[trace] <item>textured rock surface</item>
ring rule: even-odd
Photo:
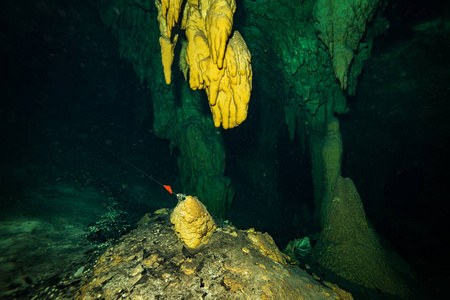
[[[324,191],[321,204],[320,202],[320,219],[323,227],[324,220],[328,217],[327,214],[331,212],[328,209],[331,204],[334,189],[337,180],[341,173],[343,149],[342,137],[339,128],[339,119],[332,117],[327,125],[327,133],[323,141],[322,150],[322,155],[324,178]]]
[[[186,245],[191,248],[195,248],[201,244],[205,244],[208,242],[209,238],[216,228],[214,221],[204,205],[196,198],[188,195],[184,200],[180,201],[171,214],[170,219],[174,226],[175,232]]]
[[[322,156],[322,143],[327,131],[326,124],[333,115],[349,112],[346,106],[346,94],[354,95],[358,76],[361,72],[365,60],[369,58],[372,47],[372,39],[375,34],[371,29],[373,24],[383,24],[378,14],[369,27],[365,24],[370,20],[378,7],[378,1],[300,1],[268,1],[244,1],[244,7],[247,14],[244,22],[245,26],[242,32],[252,54],[252,65],[255,74],[265,74],[264,78],[255,77],[254,81],[255,91],[259,90],[263,103],[274,99],[281,110],[288,128],[290,139],[299,138],[304,146],[308,145],[311,158],[315,203],[319,209],[323,194],[324,174]],[[341,12],[351,16],[347,19],[337,17],[336,6],[340,5]],[[261,104],[268,108],[270,104]],[[341,83],[335,77],[340,77]]]
[[[355,55],[354,52],[358,51],[360,41],[366,31],[366,23],[372,20],[378,6],[378,1],[368,0],[354,0],[350,1],[344,0],[320,0],[315,3],[314,15],[317,21],[315,28],[318,30],[318,36],[328,48],[332,59],[333,67],[336,77],[339,79],[342,89],[346,89],[348,84],[348,71]]]
[[[85,272],[84,284],[77,294],[77,299],[120,299],[124,297],[132,299],[300,299],[353,299],[350,294],[327,282],[319,282],[300,268],[287,265],[282,253],[278,249],[269,235],[260,233],[253,230],[243,231],[229,225],[222,224],[213,234],[209,243],[194,249],[187,249],[173,232],[169,219],[169,211],[163,209],[156,212],[152,217],[146,216],[140,222],[138,229],[127,235],[115,246],[110,248],[96,263],[94,267]]]
[[[339,176],[336,182],[332,200],[325,213],[323,228],[319,240],[313,250],[313,257],[319,264],[348,280],[371,289],[378,289],[384,293],[407,299],[413,297],[410,289],[396,270],[398,268],[383,249],[378,236],[366,218],[362,203],[353,181]]]

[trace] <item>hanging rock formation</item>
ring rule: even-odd
[[[350,65],[354,57],[354,53],[358,50],[361,38],[366,33],[366,23],[372,20],[379,4],[379,0],[317,0],[314,10],[314,15],[317,21],[315,27],[319,33],[318,35],[322,42],[328,47],[336,77],[339,79],[342,89],[346,89],[348,84],[348,74]]]
[[[258,90],[264,90],[263,97],[277,100],[278,105],[282,108],[290,139],[299,139],[304,146],[308,148],[312,166],[312,175],[316,208],[320,209],[324,191],[324,164],[322,154],[324,139],[327,133],[327,123],[333,115],[347,113],[346,96],[355,94],[358,76],[361,72],[364,63],[370,56],[373,37],[383,31],[371,29],[373,27],[382,28],[387,26],[380,15],[376,13],[380,6],[377,0],[369,1],[364,0],[352,1],[327,0],[321,1],[289,1],[285,0],[275,1],[268,0],[260,2],[244,1],[244,8],[248,15],[243,32],[246,37],[253,56],[253,66],[255,73],[266,74],[264,79],[255,80]],[[337,16],[338,12],[345,13],[348,18]],[[320,216],[320,212],[315,212],[316,217]],[[317,225],[320,220],[316,218]]]
[[[183,65],[182,71],[186,74],[186,67],[189,67],[189,82],[192,89],[206,89],[215,126],[219,127],[222,123],[224,129],[236,127],[246,119],[252,84],[251,55],[244,40],[237,30],[232,35],[233,18],[236,8],[235,0],[199,0],[187,1],[182,12],[182,1],[178,0],[156,0],[155,4],[158,9],[158,18],[161,33],[160,42],[165,77],[167,85],[171,83],[171,70],[174,54],[174,48],[179,36],[175,33],[171,39],[173,27],[178,24],[186,32],[187,42],[182,44],[185,49],[181,52],[186,57],[181,57],[180,61],[186,60]],[[183,19],[178,20],[181,14]]]

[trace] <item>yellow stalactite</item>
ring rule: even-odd
[[[235,0],[188,0],[182,12],[181,29],[185,29],[188,45],[186,49],[186,61],[189,67],[189,84],[192,89],[206,89],[207,95],[215,126],[219,127],[222,123],[224,129],[236,127],[246,119],[252,84],[251,56],[246,44],[239,32],[235,31],[232,35],[233,15],[236,9]],[[170,84],[170,70],[173,59],[173,50],[176,43],[177,35],[171,45],[169,37],[172,27],[178,22],[181,6],[179,5],[180,1],[156,0],[156,5],[158,9],[158,20],[160,24],[161,35],[160,42],[162,51],[164,71],[166,82]]]
[[[164,17],[165,18],[167,14],[167,12],[169,5],[170,0],[156,0],[155,3],[158,7],[158,3],[160,5],[162,9],[162,13]]]
[[[192,89],[204,89],[204,81],[202,73],[201,64],[204,59],[209,59],[210,55],[209,49],[206,37],[204,33],[204,23],[199,11],[195,10],[189,17],[187,21],[186,32],[186,36],[188,40],[187,55],[187,61],[189,65],[190,78],[189,82]]]
[[[172,43],[168,37],[162,36],[159,39],[160,44],[161,46],[162,62],[164,70],[165,80],[167,84],[171,84],[171,69],[173,61],[174,55],[174,50],[178,37],[176,34]]]
[[[172,29],[175,25],[178,22],[181,10],[182,2],[184,1],[180,0],[170,0],[169,7],[167,11],[166,19],[167,21],[168,36],[170,39]]]
[[[238,126],[246,119],[252,84],[252,72],[250,62],[250,54],[242,37],[236,30],[229,42],[225,55],[223,72],[217,68],[209,68],[207,73],[205,74],[211,83],[207,89],[208,96],[215,126],[218,127],[221,123],[224,129],[232,128]]]
[[[217,64],[218,68],[222,69],[223,65],[223,61],[226,47],[229,35],[231,34],[233,22],[233,16],[234,12],[230,4],[227,0],[215,0],[212,4],[207,13],[205,22],[208,41],[210,48],[214,64]]]

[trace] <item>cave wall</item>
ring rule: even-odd
[[[265,91],[260,101],[275,100],[283,113],[282,117],[288,129],[290,140],[298,139],[309,153],[311,162],[316,208],[321,206],[324,190],[325,174],[324,176],[322,149],[328,120],[335,114],[344,114],[348,112],[346,96],[355,94],[358,76],[361,72],[365,60],[369,59],[373,36],[386,29],[388,23],[376,13],[383,8],[379,1],[355,1],[351,2],[329,1],[303,1],[299,2],[283,1],[266,1],[260,2],[244,1],[242,5],[242,33],[248,40],[250,50],[253,55],[253,63],[255,74],[265,74],[261,76],[255,76],[255,84]],[[316,221],[320,218],[316,209]],[[264,144],[269,144],[268,139]]]

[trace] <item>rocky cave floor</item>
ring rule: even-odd
[[[73,299],[80,296],[84,299],[97,298],[99,291],[98,283],[103,284],[102,297],[106,299],[117,299],[127,295],[135,299],[157,299],[158,295],[164,299],[258,299],[262,291],[270,296],[302,290],[302,296],[313,299],[327,298],[332,295],[348,298],[348,294],[330,283],[311,277],[306,271],[294,266],[288,268],[279,262],[285,259],[278,250],[271,237],[251,230],[247,233],[218,220],[219,228],[208,245],[192,250],[183,246],[174,233],[168,218],[168,208],[147,215],[142,212],[153,211],[165,204],[173,207],[177,201],[155,190],[153,197],[149,196],[152,192],[136,185],[131,187],[122,181],[119,190],[102,178],[87,171],[74,172],[79,175],[58,173],[54,166],[31,164],[2,175],[3,188],[0,230],[0,298],[5,299]],[[257,238],[257,243],[245,237],[248,233]],[[240,277],[247,277],[246,285],[242,287]],[[168,201],[161,204],[157,199]],[[128,199],[136,199],[132,203]]]
[[[81,284],[81,274],[123,236],[137,227],[137,223],[144,215],[165,207],[172,208],[177,205],[177,198],[113,155],[113,151],[160,181],[169,184],[178,191],[176,180],[178,169],[175,155],[171,157],[168,142],[153,137],[151,133],[130,131],[130,124],[106,121],[91,125],[80,117],[77,122],[70,121],[66,122],[58,119],[60,111],[56,109],[36,116],[30,122],[24,114],[6,118],[6,127],[2,129],[3,142],[0,146],[0,153],[2,169],[0,173],[0,279],[0,299],[49,299],[57,296],[56,290],[65,293],[72,287],[72,291]],[[253,201],[250,208],[241,205],[234,209],[233,215],[240,229],[254,228],[264,232],[271,226],[278,228],[288,228],[283,213],[290,207],[279,207],[276,217],[273,210],[271,220],[262,217],[261,213],[266,208]],[[83,107],[76,115],[82,115],[93,108]]]
[[[199,298],[208,299],[258,299],[262,292],[274,299],[280,294],[287,299],[302,296],[313,299],[325,295],[335,295],[345,299],[349,295],[331,283],[338,279],[315,267],[286,266],[273,258],[279,252],[270,236],[256,232],[265,247],[246,238],[250,231],[239,230],[230,223],[217,220],[220,229],[208,246],[190,253],[175,236],[166,215],[162,217],[151,213],[165,207],[174,208],[177,202],[176,198],[168,193],[115,158],[106,149],[119,138],[105,139],[95,147],[89,147],[86,141],[88,134],[67,135],[62,128],[58,133],[44,132],[38,138],[39,142],[27,147],[11,141],[8,146],[15,149],[26,149],[21,152],[13,151],[4,145],[9,157],[0,176],[1,189],[0,234],[0,299],[72,299],[76,296],[93,298],[100,288],[92,283],[95,279],[104,283],[103,294],[106,299],[117,299],[133,292],[136,300],[152,286],[163,299]],[[151,147],[136,134],[134,143],[127,144],[122,151],[135,154],[134,159],[145,161],[160,168],[152,175],[175,183],[176,167],[173,157],[161,155],[158,149],[169,149],[164,142],[154,139]],[[344,283],[361,299],[390,299],[385,296]],[[119,290],[111,288],[118,272],[133,279]],[[179,287],[189,288],[193,294],[180,294]],[[155,279],[152,274],[158,274],[167,280]],[[257,219],[250,219],[245,222],[258,224]],[[259,279],[241,281],[246,277]],[[301,295],[293,294],[297,290],[303,291]],[[138,269],[147,262],[147,268]],[[106,261],[103,267],[98,264]]]

